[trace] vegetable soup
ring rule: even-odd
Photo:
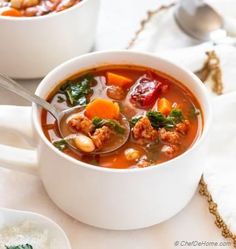
[[[81,1],[82,0],[0,0],[0,15],[4,16],[25,17],[40,16],[45,15],[51,13],[59,12],[61,11],[69,8]]]
[[[188,150],[200,135],[203,127],[203,117],[200,105],[194,95],[180,82],[160,72],[153,69],[130,65],[111,65],[80,72],[60,83],[50,94],[46,100],[51,103],[60,111],[79,105],[83,111],[72,115],[63,122],[63,128],[67,131],[68,135],[75,134],[73,142],[78,149],[78,153],[71,149],[67,140],[61,138],[56,121],[52,115],[46,111],[42,110],[42,128],[47,138],[61,151],[78,160],[97,166],[111,168],[141,168],[159,164],[174,158]],[[125,135],[127,131],[121,117],[125,117],[129,122],[131,131],[127,142],[120,148],[110,153],[99,153],[121,140]],[[94,150],[99,152],[93,155]]]

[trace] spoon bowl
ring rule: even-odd
[[[85,106],[77,106],[63,111],[63,112],[60,113],[59,120],[60,125],[59,126],[60,133],[64,138],[70,146],[70,148],[74,150],[72,151],[78,152],[78,148],[75,146],[74,139],[79,136],[83,134],[79,133],[75,133],[71,134],[71,132],[67,130],[69,129],[63,129],[63,123],[67,123],[67,120],[73,115],[82,114],[83,116],[84,112]],[[116,137],[116,139],[115,143],[112,141],[108,141],[108,146],[107,143],[105,149],[100,149],[98,150],[96,149],[88,154],[101,154],[110,153],[118,149],[124,145],[127,141],[129,137],[130,133],[130,126],[128,121],[126,117],[122,114],[120,114],[120,121],[125,130],[124,134],[121,135]]]
[[[178,5],[175,12],[175,19],[179,27],[187,34],[192,37],[201,41],[208,41],[225,38],[228,35],[224,29],[224,21],[220,14],[217,13],[210,5],[200,2],[196,5],[196,1],[182,0]]]
[[[8,227],[16,226],[20,224],[24,224],[24,222],[28,222],[32,223],[37,230],[42,231],[42,235],[47,230],[48,234],[56,244],[54,248],[51,249],[71,249],[70,243],[64,231],[54,222],[48,218],[44,216],[31,212],[21,211],[4,208],[0,208],[0,230],[4,229]],[[1,246],[1,240],[0,242],[0,248]]]
[[[61,136],[67,143],[72,150],[80,155],[81,152],[78,147],[75,146],[74,139],[77,136],[83,136],[84,138],[87,136],[80,134],[71,134],[66,133],[63,128],[62,130],[63,124],[70,115],[82,113],[84,110],[85,106],[76,106],[63,111],[59,111],[52,105],[45,100],[27,90],[15,81],[7,76],[0,73],[0,86],[24,98],[29,101],[33,102],[37,104],[45,109],[53,115],[57,122],[59,131]],[[125,131],[119,139],[118,138],[115,144],[111,143],[110,142],[111,146],[106,146],[106,149],[96,150],[90,151],[89,154],[101,154],[110,153],[118,149],[124,145],[127,141],[129,137],[130,133],[130,126],[128,121],[124,115],[120,114],[120,119],[125,129]]]

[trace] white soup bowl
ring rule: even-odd
[[[204,119],[204,125],[202,133],[192,147],[178,157],[163,163],[145,168],[129,169],[111,169],[90,165],[75,159],[61,152],[52,145],[44,135],[41,125],[41,109],[34,104],[30,107],[0,106],[0,129],[13,131],[24,136],[31,144],[36,143],[33,151],[1,145],[0,164],[6,167],[37,174],[39,175],[49,196],[60,208],[73,217],[83,222],[97,227],[122,230],[144,228],[165,221],[176,214],[185,207],[192,197],[196,190],[204,168],[204,141],[209,129],[211,117],[211,110],[205,87],[195,75],[187,70],[164,59],[145,53],[126,51],[109,51],[89,54],[73,59],[62,64],[47,75],[38,86],[36,94],[45,99],[58,83],[81,70],[108,64],[120,64],[139,65],[156,69],[179,80],[196,96],[202,108]]]
[[[0,16],[0,72],[15,78],[39,78],[44,76],[56,66],[67,60],[88,52],[92,49],[95,39],[96,29],[98,18],[99,6],[100,0],[84,0],[71,7],[61,12],[48,14],[43,16],[33,17],[12,17]]]

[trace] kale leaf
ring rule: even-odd
[[[153,127],[159,129],[157,128],[164,127],[167,125],[172,125],[172,123],[168,121],[166,117],[160,112],[149,110],[151,111],[148,111],[146,115],[150,121]]]
[[[67,83],[61,87],[60,92],[60,93],[64,93],[66,96],[68,103],[73,106],[80,105],[86,105],[88,102],[88,96],[93,93],[93,90],[91,88],[95,80],[93,76],[89,74],[75,80],[71,80],[67,81]]]
[[[98,117],[94,117],[92,121],[92,122],[95,127],[96,128],[100,128],[105,125],[108,126],[113,129],[113,130],[119,134],[123,134],[125,133],[125,129],[124,127],[120,125],[120,123],[112,119],[103,119]]]
[[[5,244],[5,247],[7,249],[33,249],[33,248],[30,244],[26,244],[24,245],[10,246],[6,246]]]
[[[175,108],[174,110],[173,108],[167,118],[169,120],[170,120],[175,124],[182,122],[184,118],[183,115],[182,111],[179,109]]]
[[[179,109],[172,109],[172,110],[168,116],[167,117],[162,114],[161,112],[153,111],[152,110],[147,112],[147,114],[146,114],[150,121],[153,127],[157,129],[163,127],[167,129],[173,128],[176,124],[182,122],[184,118],[183,115],[182,111]]]
[[[65,139],[63,139],[53,142],[53,145],[58,149],[61,151],[64,151],[68,146],[68,145]]]

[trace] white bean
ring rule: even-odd
[[[77,148],[84,152],[91,152],[95,150],[95,146],[93,142],[89,137],[82,134],[78,134],[74,140],[74,142]]]
[[[139,151],[132,148],[127,148],[129,149],[126,149],[124,153],[127,160],[130,161],[134,161],[140,158],[140,156],[141,156]]]

